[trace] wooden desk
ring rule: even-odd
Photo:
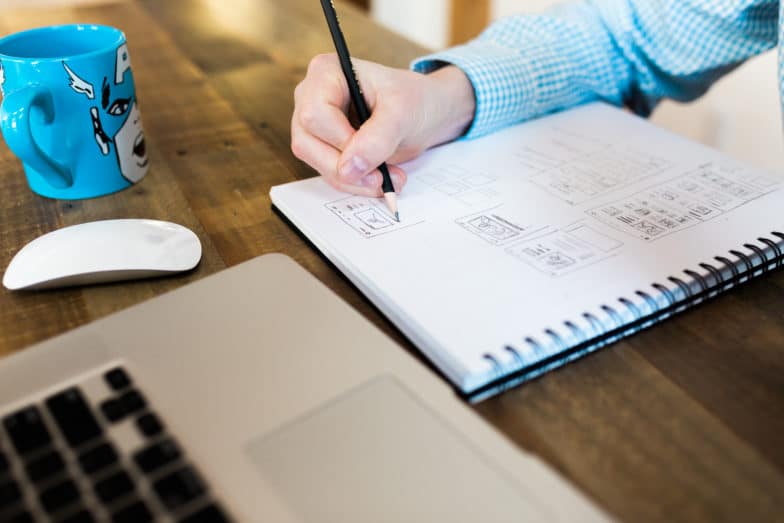
[[[51,23],[90,22],[117,25],[127,32],[151,155],[152,171],[140,185],[116,195],[80,202],[51,201],[33,195],[27,188],[20,164],[3,145],[0,149],[0,266],[4,269],[19,247],[39,235],[66,225],[106,218],[143,217],[173,220],[194,229],[204,244],[204,259],[196,272],[179,278],[29,294],[13,294],[0,289],[0,354],[6,354],[263,253],[278,251],[289,254],[408,349],[415,350],[339,275],[270,210],[269,186],[314,175],[288,152],[292,92],[312,55],[332,49],[318,3],[304,0],[235,0],[231,3],[217,0],[139,0],[98,7],[5,12],[0,20],[0,33]],[[627,521],[780,521],[784,490],[784,274],[781,270],[688,313],[477,406],[476,411],[525,450],[539,454],[611,513]],[[403,67],[423,50],[368,23],[358,10],[343,8],[344,27],[356,55]]]

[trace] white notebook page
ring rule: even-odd
[[[465,393],[497,377],[499,372],[538,360],[601,330],[586,312],[605,326],[634,318],[634,306],[644,313],[652,304],[635,293],[639,289],[664,306],[667,298],[650,286],[655,281],[679,293],[678,285],[666,280],[671,274],[697,286],[682,270],[690,268],[707,277],[701,261],[722,267],[712,259],[764,236],[780,243],[770,232],[784,230],[784,200],[777,175],[753,170],[717,152],[671,134],[623,111],[598,103],[523,124],[480,139],[444,145],[403,166],[410,179],[399,199],[400,224],[394,222],[381,199],[362,198],[335,191],[319,177],[272,188],[272,202],[334,263]],[[617,300],[622,297],[632,304],[623,305]],[[524,342],[530,336],[538,345]]]

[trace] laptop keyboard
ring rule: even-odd
[[[220,523],[229,521],[222,509],[213,501],[206,483],[149,405],[124,368],[116,367],[99,377],[105,385],[97,388],[93,382],[87,395],[83,386],[71,386],[3,417],[0,430],[0,522],[17,523],[52,521],[59,523],[89,523],[93,522],[136,523],[159,521],[178,523]],[[104,396],[95,401],[96,393]]]

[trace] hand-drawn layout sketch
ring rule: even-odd
[[[383,200],[378,200],[357,196],[351,196],[325,204],[327,208],[364,237],[372,237],[409,227],[423,222],[397,222],[383,205]]]
[[[466,230],[476,235],[491,244],[499,246],[507,244],[511,242],[519,240],[535,232],[543,230],[540,228],[536,229],[532,226],[518,224],[509,219],[504,218],[491,209],[478,214],[475,214],[457,219],[456,223]]]
[[[714,164],[708,164],[655,187],[614,202],[586,211],[589,215],[614,228],[647,241],[653,241],[666,235],[714,218],[778,188],[779,184],[775,179],[740,169],[725,168]]]
[[[530,178],[531,182],[536,184],[570,204],[579,204],[612,191],[632,184],[640,180],[660,173],[672,166],[669,162],[641,152],[614,146],[610,146],[596,151],[577,160],[545,171]]]
[[[603,234],[584,224],[577,224],[570,229],[551,232],[542,236],[507,247],[506,252],[544,273],[554,276],[559,276],[593,264],[614,254],[624,244]]]
[[[485,205],[498,197],[499,193],[495,188],[496,178],[484,173],[473,172],[459,166],[453,165],[441,170],[424,172],[416,178],[422,182],[439,192],[469,206]]]
[[[528,142],[521,144],[520,149],[513,155],[524,171],[538,173],[571,164],[603,148],[608,148],[608,144],[596,139],[575,133],[570,130],[553,127],[548,134],[541,134],[542,141],[535,143]]]
[[[658,174],[673,166],[671,162],[659,157],[621,145],[614,145],[559,129],[553,129],[552,139],[536,144],[527,144],[516,154],[516,158],[527,172],[535,171],[528,180],[568,203],[576,205],[632,184],[639,180]]]

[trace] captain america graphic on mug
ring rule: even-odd
[[[136,183],[146,174],[149,165],[143,128],[132,82],[126,77],[132,73],[127,43],[117,48],[114,75],[110,78],[88,78],[76,71],[66,61],[62,62],[71,89],[76,93],[94,101],[85,120],[91,123],[96,144],[102,155],[107,156],[113,153],[116,157],[122,176],[132,183]]]

